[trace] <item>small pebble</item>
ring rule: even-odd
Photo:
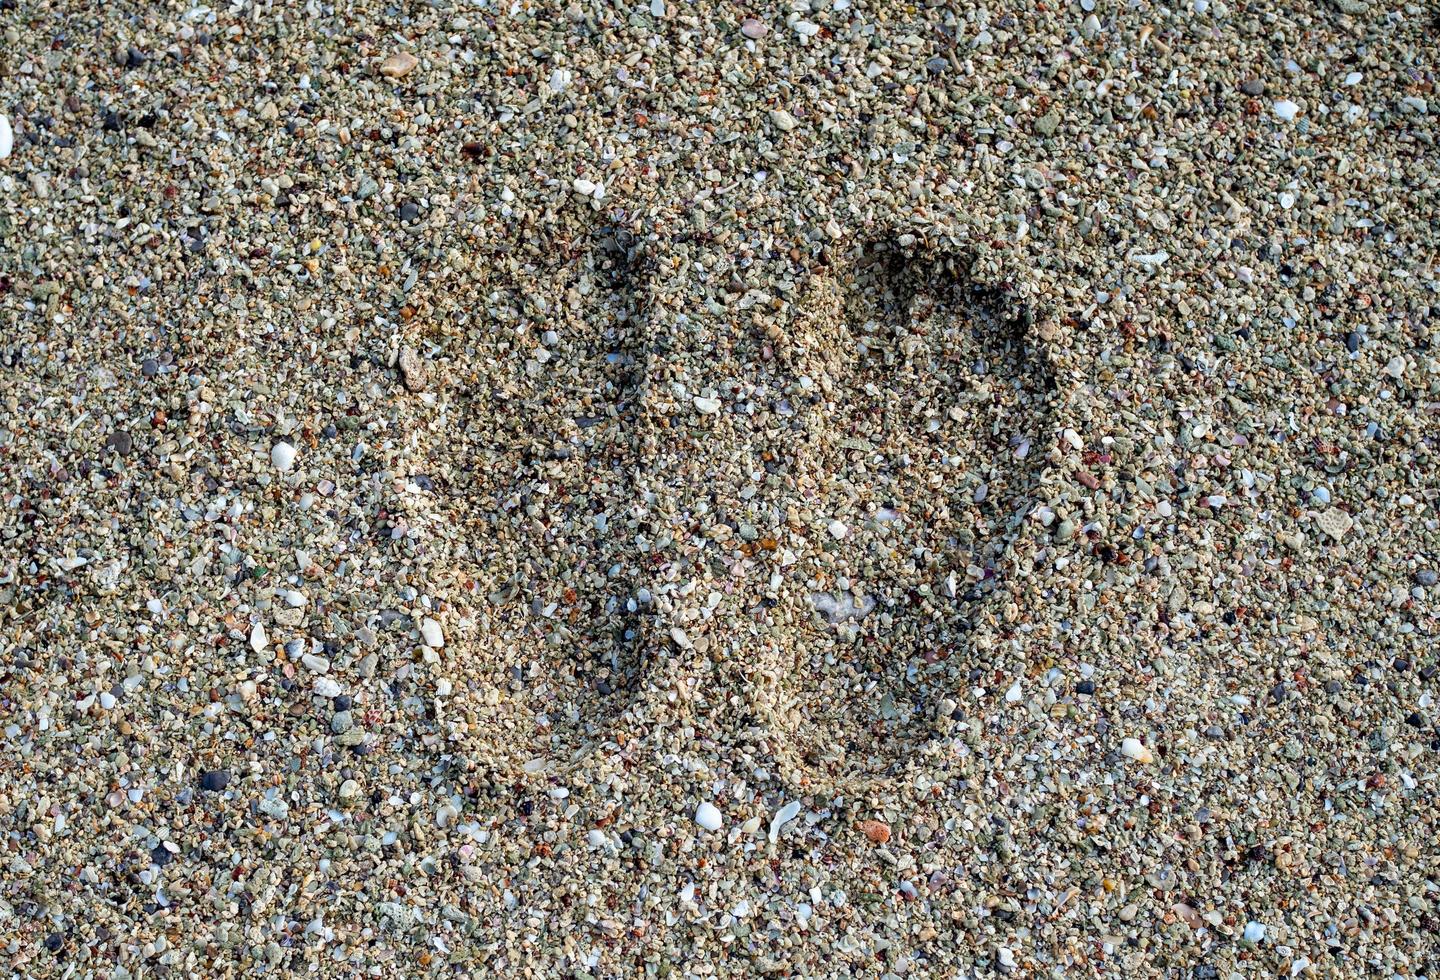
[[[271,450],[271,463],[281,473],[289,472],[293,468],[296,457],[296,450],[289,442],[277,442]]]
[[[426,645],[435,649],[444,648],[444,637],[440,624],[432,618],[423,618],[421,624],[421,633]]]
[[[1148,764],[1153,761],[1153,755],[1150,749],[1138,739],[1132,737],[1123,739],[1121,747],[1121,752],[1125,757],[1144,764]]]
[[[1297,117],[1300,107],[1294,102],[1287,100],[1278,100],[1273,105],[1273,111],[1279,118],[1286,122],[1292,122]]]
[[[418,59],[412,54],[406,51],[401,51],[392,54],[385,58],[379,69],[381,75],[391,78],[401,78],[409,74],[418,64]]]
[[[107,448],[122,456],[129,455],[133,446],[133,440],[129,433],[122,431],[116,431],[107,436],[105,444]]]
[[[700,803],[695,814],[695,822],[708,831],[718,831],[722,824],[722,816],[719,810],[709,801]]]
[[[0,114],[0,160],[4,160],[11,155],[13,148],[13,131],[9,120],[7,116]]]
[[[762,21],[756,18],[751,17],[743,20],[740,28],[741,32],[744,36],[753,40],[764,37],[768,30],[768,26]]]
[[[201,789],[212,792],[222,792],[228,785],[231,779],[231,774],[225,770],[214,770],[203,773],[200,780]]]
[[[859,829],[873,844],[886,844],[891,838],[891,829],[888,824],[879,820],[871,819],[860,822]]]

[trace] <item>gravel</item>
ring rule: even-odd
[[[159,13],[54,0],[0,21],[0,378],[0,929],[16,975],[972,976],[1423,976],[1435,959],[1437,520],[1433,25],[1418,5],[1048,4],[999,9],[850,2],[567,4],[184,5]]]

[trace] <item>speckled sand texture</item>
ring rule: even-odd
[[[0,0],[0,951],[17,977],[1089,977],[1420,977],[1440,972],[1439,713],[1440,326],[1435,319],[1440,228],[1436,7],[1378,1],[968,4],[807,0],[775,7],[706,2],[145,4]]]

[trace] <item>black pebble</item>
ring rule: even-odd
[[[351,696],[342,694],[333,699],[333,704],[334,708],[337,712],[342,711],[348,711],[352,708],[353,700]]]
[[[1425,723],[1424,717],[1418,712],[1412,712],[1406,719],[1407,723],[1414,727],[1423,727]]]
[[[1430,664],[1421,670],[1420,674],[1422,679],[1426,681],[1432,680],[1436,675],[1438,669],[1436,664]]]
[[[402,221],[409,222],[414,221],[419,218],[421,212],[418,204],[414,202],[407,202],[400,208],[399,215]]]
[[[173,860],[174,855],[161,844],[155,847],[151,853],[151,859],[152,863],[162,868],[166,866]]]
[[[1325,691],[1330,694],[1338,694],[1342,687],[1341,683],[1336,680],[1331,680],[1326,683],[1325,687]]]
[[[231,777],[229,772],[224,770],[214,770],[203,774],[200,782],[202,789],[212,792],[219,792],[224,790],[228,784]]]
[[[61,948],[64,941],[62,934],[58,933],[51,933],[44,941],[45,946],[51,953],[58,952]]]
[[[1354,353],[1358,351],[1361,341],[1360,335],[1356,332],[1350,332],[1345,339],[1345,346],[1349,352]]]
[[[153,377],[157,375],[159,371],[159,363],[154,357],[147,357],[142,361],[141,370],[142,376],[147,377]]]
[[[128,69],[138,68],[145,63],[145,54],[132,46],[127,52],[125,66]]]
[[[1076,684],[1075,688],[1076,694],[1087,695],[1093,695],[1096,689],[1093,681],[1089,680],[1082,680]]]
[[[1410,665],[1409,661],[1401,657],[1396,657],[1393,662],[1392,665],[1394,669],[1401,672],[1408,671]]]

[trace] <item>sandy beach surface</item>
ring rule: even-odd
[[[2,0],[0,60],[0,944],[14,977],[1176,977],[1424,977],[1439,971],[1440,519],[1436,8],[1399,2],[1038,2],[1005,6],[817,0],[751,6],[724,2],[114,3]]]

